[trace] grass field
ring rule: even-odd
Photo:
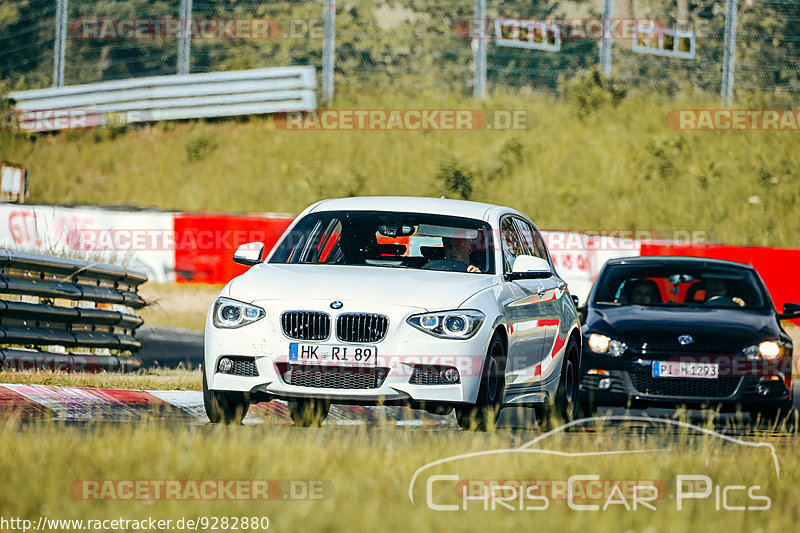
[[[339,95],[336,106],[343,109],[474,108],[531,110],[538,119],[525,131],[362,131],[306,132],[278,130],[270,118],[172,123],[122,132],[94,131],[32,136],[0,131],[0,159],[22,163],[30,168],[30,202],[150,206],[178,209],[296,213],[315,200],[326,197],[382,194],[450,196],[470,189],[469,198],[510,205],[528,213],[542,228],[573,229],[699,230],[707,232],[707,239],[736,244],[795,246],[800,245],[800,181],[794,175],[800,161],[800,138],[789,132],[685,132],[670,130],[664,120],[670,109],[720,107],[717,100],[682,99],[673,101],[639,94],[629,96],[617,107],[605,104],[579,120],[576,106],[551,96],[529,94],[495,95],[485,103],[448,94],[422,94],[415,98],[395,95]]]
[[[687,531],[722,532],[791,531],[799,518],[800,468],[798,441],[776,437],[766,439],[775,445],[781,474],[778,480],[768,449],[744,447],[709,436],[696,437],[684,431],[651,433],[644,437],[631,428],[559,434],[537,445],[542,448],[573,452],[630,451],[621,455],[566,457],[537,454],[500,454],[456,462],[424,471],[413,487],[414,505],[408,498],[409,485],[416,470],[429,462],[462,453],[518,447],[535,435],[523,432],[487,434],[384,428],[341,428],[302,429],[270,425],[231,427],[147,423],[67,426],[57,423],[28,424],[8,419],[0,422],[4,452],[0,456],[4,482],[0,491],[0,517],[23,517],[36,523],[40,514],[51,519],[170,519],[208,517],[269,517],[271,531],[469,531],[528,530],[534,522],[541,531]],[[657,480],[663,497],[653,502],[657,510],[642,507],[626,510],[618,493],[607,510],[581,511],[570,509],[564,497],[552,492],[547,510],[518,510],[519,503],[512,500],[513,510],[497,505],[495,510],[484,510],[482,501],[468,501],[468,511],[436,511],[426,508],[427,480],[431,473],[457,475],[460,480],[564,480],[573,475],[597,475],[602,480]],[[174,480],[325,480],[324,499],[290,501],[279,498],[275,501],[77,501],[69,489],[75,480]],[[676,475],[707,475],[715,486],[758,485],[753,494],[770,498],[770,511],[717,511],[714,497],[683,502],[683,511],[676,510]],[[454,482],[439,482],[431,492],[435,504],[458,504]],[[750,500],[743,491],[732,491],[727,505],[764,505],[763,501]],[[583,500],[579,503],[603,505],[606,498]],[[539,506],[543,502],[524,500],[524,506]],[[673,450],[638,454],[633,451],[667,449]],[[631,505],[630,491],[621,496]],[[280,494],[270,488],[271,498]]]
[[[190,329],[200,331],[204,329],[207,312],[210,306],[221,289],[223,285],[189,284],[167,284],[147,283],[140,286],[139,294],[149,303],[140,313],[148,325]]]
[[[193,370],[160,368],[158,369],[143,369],[134,373],[74,373],[42,371],[8,371],[0,372],[0,383],[7,384],[35,384],[68,387],[86,387],[112,389],[156,390],[198,390],[202,389],[201,370]]]

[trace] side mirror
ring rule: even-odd
[[[264,243],[256,242],[240,245],[233,256],[233,261],[246,266],[252,266],[261,263],[264,249]]]
[[[800,318],[800,304],[794,303],[785,303],[783,309],[783,313],[777,315],[780,320]]]
[[[510,281],[522,279],[539,279],[552,277],[553,273],[549,263],[544,259],[528,255],[518,255],[515,260],[512,268],[512,272],[506,274],[506,278]]]

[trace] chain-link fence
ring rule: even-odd
[[[558,91],[562,82],[584,69],[596,68],[632,87],[671,95],[690,90],[725,97],[731,90],[737,98],[759,98],[766,104],[795,102],[800,85],[800,3],[787,0],[346,0],[285,0],[273,2],[241,0],[4,0],[0,13],[0,79],[15,88],[38,88],[61,84],[72,85],[108,80],[189,72],[194,73],[294,65],[314,65],[321,71],[324,62],[326,9],[335,12],[335,32],[331,31],[335,87],[413,92],[424,87],[465,94],[481,93],[484,78],[489,93],[496,88]],[[59,43],[58,6],[65,8],[63,48]]]

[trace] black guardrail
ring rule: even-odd
[[[134,370],[141,366],[140,361],[131,355],[141,349],[141,344],[135,337],[135,331],[144,322],[136,312],[147,304],[137,293],[139,285],[147,281],[146,275],[114,265],[0,249],[0,355],[4,369],[47,369],[71,371]]]

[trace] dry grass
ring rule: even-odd
[[[542,448],[572,452],[595,452],[671,448],[667,452],[569,458],[536,454],[505,454],[460,461],[427,471],[414,487],[415,505],[408,498],[409,483],[415,470],[429,462],[461,453],[517,447],[535,435],[528,433],[475,434],[462,432],[342,427],[307,429],[269,425],[230,427],[146,423],[69,426],[58,423],[25,424],[10,420],[0,422],[0,439],[6,452],[0,455],[4,483],[0,487],[0,514],[5,518],[17,516],[36,521],[41,514],[50,518],[123,519],[268,516],[271,531],[466,531],[529,530],[533,522],[546,523],[546,531],[679,531],[718,532],[793,531],[800,516],[796,503],[800,497],[800,450],[796,440],[769,439],[776,444],[782,475],[778,481],[767,449],[746,448],[711,437],[695,437],[686,432],[655,432],[642,436],[636,430],[622,429],[557,435],[541,444]],[[668,493],[653,509],[626,510],[621,504],[596,512],[571,510],[563,499],[553,499],[544,511],[484,510],[481,502],[470,502],[468,511],[434,511],[426,508],[426,479],[430,473],[459,475],[460,479],[564,479],[574,475],[594,475],[613,480],[664,480]],[[327,499],[315,501],[75,501],[69,492],[71,482],[84,479],[233,479],[328,480],[336,490]],[[707,474],[716,485],[759,485],[755,492],[771,499],[770,511],[716,511],[713,494],[708,500],[688,502],[679,513],[674,497],[676,475]],[[434,491],[437,503],[459,503],[450,483],[440,483]],[[747,504],[741,492],[735,492],[730,503]]]
[[[0,372],[0,383],[9,384],[35,384],[71,387],[88,387],[112,389],[157,390],[198,390],[202,389],[201,371],[197,370],[171,369],[156,369],[144,370],[134,373],[75,373],[31,371],[10,371]]]
[[[352,195],[451,195],[444,185],[443,174],[454,173],[472,180],[473,199],[514,206],[529,214],[542,228],[706,231],[708,239],[735,244],[800,246],[800,181],[793,175],[800,164],[800,137],[782,132],[681,132],[668,129],[664,120],[670,109],[719,107],[718,101],[666,100],[651,96],[631,96],[618,107],[604,107],[581,122],[567,103],[544,95],[495,95],[485,103],[448,94],[423,94],[415,98],[380,93],[376,95],[339,95],[337,106],[345,109],[452,108],[524,109],[534,111],[539,121],[527,131],[438,131],[379,132],[373,131],[302,132],[278,130],[269,118],[166,124],[119,133],[102,131],[28,137],[1,131],[0,158],[30,166],[30,202],[136,205],[178,209],[296,213],[319,198]]]
[[[206,314],[212,302],[221,289],[223,285],[187,284],[166,284],[146,283],[140,287],[139,294],[149,303],[140,313],[147,325],[190,329],[200,331],[204,329]]]

